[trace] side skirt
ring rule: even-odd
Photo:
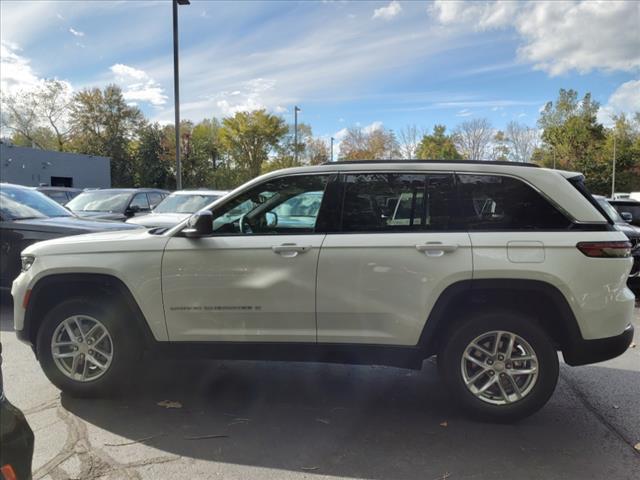
[[[342,344],[282,343],[248,342],[155,342],[150,350],[150,354],[176,358],[207,358],[237,360],[284,361],[390,366],[418,370],[422,368],[422,362],[427,356],[421,348],[413,347]]]

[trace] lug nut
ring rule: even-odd
[[[493,360],[492,359],[488,359],[486,363],[489,365],[492,365],[493,364]]]
[[[93,355],[94,351],[93,353],[93,350],[90,350],[88,351],[89,355]]]
[[[78,337],[77,340],[78,343],[82,343],[83,339],[82,341],[82,338]]]
[[[502,355],[498,355],[498,359],[502,361],[503,359],[504,361],[504,356]]]
[[[512,365],[509,363],[507,363],[506,366],[507,369],[511,369]]]
[[[492,370],[488,372],[489,376],[494,376],[495,374],[496,373]]]

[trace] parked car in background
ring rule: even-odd
[[[1,367],[2,363],[2,345],[0,342],[0,478],[4,480],[28,480],[32,478],[31,470],[34,447],[34,435],[23,413],[6,399],[4,392],[4,387]]]
[[[640,192],[631,192],[628,198],[632,200],[639,201],[640,203]]]
[[[165,198],[170,192],[158,189],[144,189],[124,188],[122,189],[103,189],[84,191],[69,202],[66,206],[78,216],[91,218],[124,221],[137,215],[147,214]]]
[[[62,205],[66,205],[69,201],[82,192],[84,190],[75,188],[64,187],[40,186],[35,188],[38,191],[44,194],[58,203]]]
[[[614,192],[612,199],[615,200],[622,200],[629,199],[630,195],[630,193],[620,192],[616,192],[615,194]]]
[[[635,287],[640,284],[640,229],[626,221],[605,197],[594,195],[594,197],[606,213],[609,218],[614,222],[616,228],[624,233],[628,238],[632,246],[632,250],[631,252],[634,259],[634,264],[629,276],[629,283]]]
[[[65,393],[84,396],[110,393],[132,379],[131,369],[146,348],[163,355],[200,353],[221,358],[286,360],[379,364],[420,369],[425,359],[438,354],[438,367],[455,400],[475,417],[510,422],[531,414],[543,406],[554,392],[559,372],[559,350],[568,365],[595,363],[623,354],[632,341],[635,297],[625,282],[633,264],[630,243],[585,188],[583,175],[512,162],[358,161],[275,171],[254,179],[173,228],[85,236],[42,242],[23,251],[24,269],[12,285],[16,337],[32,346],[47,377]]]
[[[140,215],[129,219],[126,223],[131,223],[144,226],[149,228],[154,227],[171,227],[179,223],[195,212],[214,202],[228,193],[228,191],[210,190],[180,190],[172,193],[165,198],[148,215]]]
[[[613,200],[609,200],[609,203],[620,213],[621,217],[631,224],[637,227],[640,227],[640,201],[633,200],[629,199],[619,200],[621,199],[615,199]]]
[[[0,288],[9,288],[13,280],[19,273],[21,269],[20,252],[29,245],[38,241],[72,235],[110,230],[134,229],[136,226],[115,222],[96,220],[81,219],[48,197],[32,188],[2,183],[0,187]]]

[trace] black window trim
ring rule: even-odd
[[[217,210],[222,208],[230,202],[248,191],[272,181],[276,181],[284,178],[288,178],[300,176],[324,176],[328,177],[324,192],[326,193],[331,183],[337,181],[339,171],[316,171],[314,172],[298,172],[294,174],[285,174],[269,177],[260,182],[256,182],[247,188],[244,188],[232,196],[229,196],[223,204],[217,205],[210,210],[213,214]],[[314,232],[287,232],[286,234],[256,233],[249,235],[240,233],[234,234],[216,235],[215,233],[202,238],[222,238],[245,237],[249,236],[254,237],[269,237],[292,236],[315,235],[324,235],[327,233],[326,229],[320,230],[316,228]],[[186,223],[171,236],[185,238],[187,237],[181,232],[188,227]],[[323,197],[316,221],[316,225],[321,217],[325,203],[325,197],[323,193]]]

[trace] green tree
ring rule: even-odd
[[[444,125],[435,125],[432,134],[425,134],[417,147],[417,157],[420,159],[445,160],[460,160],[462,157],[455,146],[452,136],[445,134],[446,128]]]
[[[133,147],[134,151],[133,155],[135,166],[134,181],[134,185],[138,187],[152,187],[170,189],[175,189],[176,182],[175,177],[174,170],[169,162],[173,157],[172,152],[166,152],[167,145],[164,141],[165,131],[158,123],[145,125],[141,128],[138,134],[138,138]]]
[[[598,123],[596,117],[599,107],[598,102],[593,101],[589,93],[585,94],[582,100],[578,100],[577,91],[561,89],[556,102],[548,102],[541,113],[538,124],[542,131],[542,145],[534,153],[534,159],[543,165],[549,167],[580,171],[585,174],[586,182],[589,188],[596,192],[606,193],[611,175],[611,162],[605,160],[603,148],[605,144],[606,132],[602,124]]]
[[[603,162],[611,165],[611,173],[612,175],[614,154],[615,154],[616,172],[616,181],[615,183],[616,191],[621,192],[635,191],[640,190],[640,120],[640,112],[637,112],[635,121],[629,118],[625,114],[621,114],[613,118],[614,124],[611,128],[606,130],[606,139],[603,148]]]
[[[225,118],[220,129],[220,142],[226,153],[235,164],[244,171],[248,179],[260,175],[263,163],[267,161],[269,155],[277,146],[288,130],[287,125],[280,117],[267,113],[264,109],[251,112],[238,112],[233,117]]]
[[[144,124],[144,117],[138,108],[127,105],[123,97],[121,89],[115,85],[110,85],[101,90],[97,88],[83,90],[75,94],[71,105],[70,124],[74,133],[70,145],[71,150],[80,153],[111,157],[111,169],[112,185],[117,186],[129,186],[133,184],[135,174],[132,156],[131,142]]]
[[[396,159],[401,156],[399,144],[393,131],[382,127],[366,130],[360,127],[352,127],[347,130],[347,133],[340,144],[340,158],[344,160],[369,160]]]

